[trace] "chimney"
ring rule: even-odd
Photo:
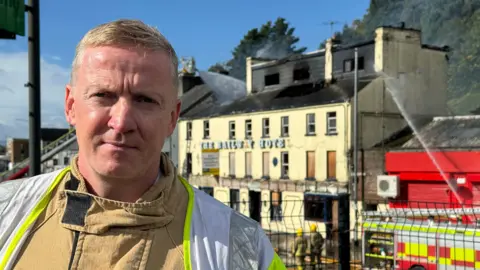
[[[325,76],[325,80],[327,83],[331,81],[333,78],[333,38],[329,38],[328,40],[327,38],[325,49],[325,70],[324,68]]]
[[[178,96],[179,98],[190,90],[195,86],[203,84],[203,82],[200,77],[193,75],[195,74],[184,73],[180,73],[178,77]]]
[[[382,72],[394,76],[398,73],[405,73],[416,72],[418,60],[421,52],[421,34],[419,30],[395,27],[378,27],[375,32],[375,59],[374,66],[376,72]]]
[[[253,81],[252,74],[252,57],[247,57],[246,60],[246,95],[250,95],[252,92],[253,84],[252,79]]]

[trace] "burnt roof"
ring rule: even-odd
[[[419,134],[425,144],[425,146],[431,149],[463,149],[480,148],[480,116],[474,115],[469,115],[467,116],[436,117],[427,125],[425,127],[420,129]],[[424,147],[416,136],[404,144],[402,148],[407,149],[423,149]]]
[[[348,101],[353,96],[354,88],[354,81],[352,77],[347,79],[339,80],[327,86],[322,82],[314,83],[296,84],[276,90],[266,91],[249,95],[240,99],[236,100],[229,104],[220,106],[211,101],[207,101],[203,102],[193,109],[184,113],[181,117],[183,120],[188,119],[204,118],[228,115],[267,111],[330,104]],[[359,80],[358,87],[359,91],[379,76],[375,75],[366,76]]]
[[[212,90],[205,84],[201,84],[195,86],[186,93],[182,95],[181,100],[182,104],[181,108],[181,112],[180,114],[181,116],[191,110],[195,108],[205,100],[212,96],[213,94]]]
[[[325,56],[325,50],[323,49],[307,53],[299,54],[293,54],[283,58],[276,60],[275,59],[271,60],[263,60],[266,62],[255,63],[257,64],[252,65],[252,70],[256,70],[279,65],[282,65],[289,62],[295,62],[300,60],[312,58]]]
[[[475,115],[479,115],[480,113],[480,107],[477,108],[470,112],[471,114]]]

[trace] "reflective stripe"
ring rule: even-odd
[[[439,234],[448,234],[455,235],[462,234],[466,236],[476,236],[480,237],[480,231],[473,229],[467,229],[445,228],[433,226],[421,225],[409,225],[400,223],[398,224],[391,223],[389,224],[379,224],[368,222],[364,222],[362,227],[366,229],[387,230],[398,230],[412,232],[438,233]]]
[[[2,244],[2,252],[3,256],[0,265],[0,269],[9,269],[12,265],[17,252],[23,243],[25,239],[26,235],[31,227],[35,222],[38,217],[45,209],[49,203],[52,192],[65,175],[70,169],[69,166],[63,170],[54,178],[53,183],[50,184],[45,192],[39,194],[43,194],[40,199],[33,208],[28,214],[23,222],[18,223],[22,225],[13,232],[13,238],[9,242],[4,252],[3,253],[4,248]],[[29,179],[29,181],[42,181],[42,177],[37,179]],[[31,200],[32,198],[23,197],[22,199],[27,200]]]
[[[286,269],[286,268],[282,262],[279,256],[278,256],[275,252],[274,257],[269,267],[268,266],[268,270],[282,270]]]
[[[220,270],[233,269],[259,269],[263,270],[272,269],[277,270],[286,269],[278,256],[274,251],[269,240],[258,223],[236,212],[205,193],[192,187],[184,178],[178,177],[188,192],[188,201],[183,234],[184,269],[191,270],[216,269]],[[0,201],[0,211],[4,210],[0,219],[0,256],[1,260],[0,269],[6,270],[12,267],[29,231],[38,217],[46,208],[51,198],[52,192],[71,168],[67,167],[63,170],[30,178],[20,184],[16,182],[13,191],[14,195],[9,197],[5,202]],[[10,185],[1,184],[0,189],[0,197],[4,198],[12,190]]]
[[[191,223],[193,208],[194,196],[194,192],[190,184],[188,184],[184,178],[179,176],[179,178],[181,182],[185,187],[187,191],[188,195],[188,200],[187,209],[184,227],[183,240],[184,262],[184,268],[187,270],[191,270],[192,268],[191,264],[190,243],[190,239]]]

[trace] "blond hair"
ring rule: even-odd
[[[167,53],[171,61],[173,82],[176,90],[178,83],[178,58],[173,47],[167,39],[155,28],[146,24],[139,20],[124,19],[120,19],[115,21],[102,24],[88,31],[77,45],[74,58],[72,64],[71,83],[73,84],[76,70],[81,63],[83,51],[88,47],[111,46],[130,46],[155,51],[159,51]]]

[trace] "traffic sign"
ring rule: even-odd
[[[0,29],[20,36],[25,36],[25,4],[24,0],[0,0]]]

